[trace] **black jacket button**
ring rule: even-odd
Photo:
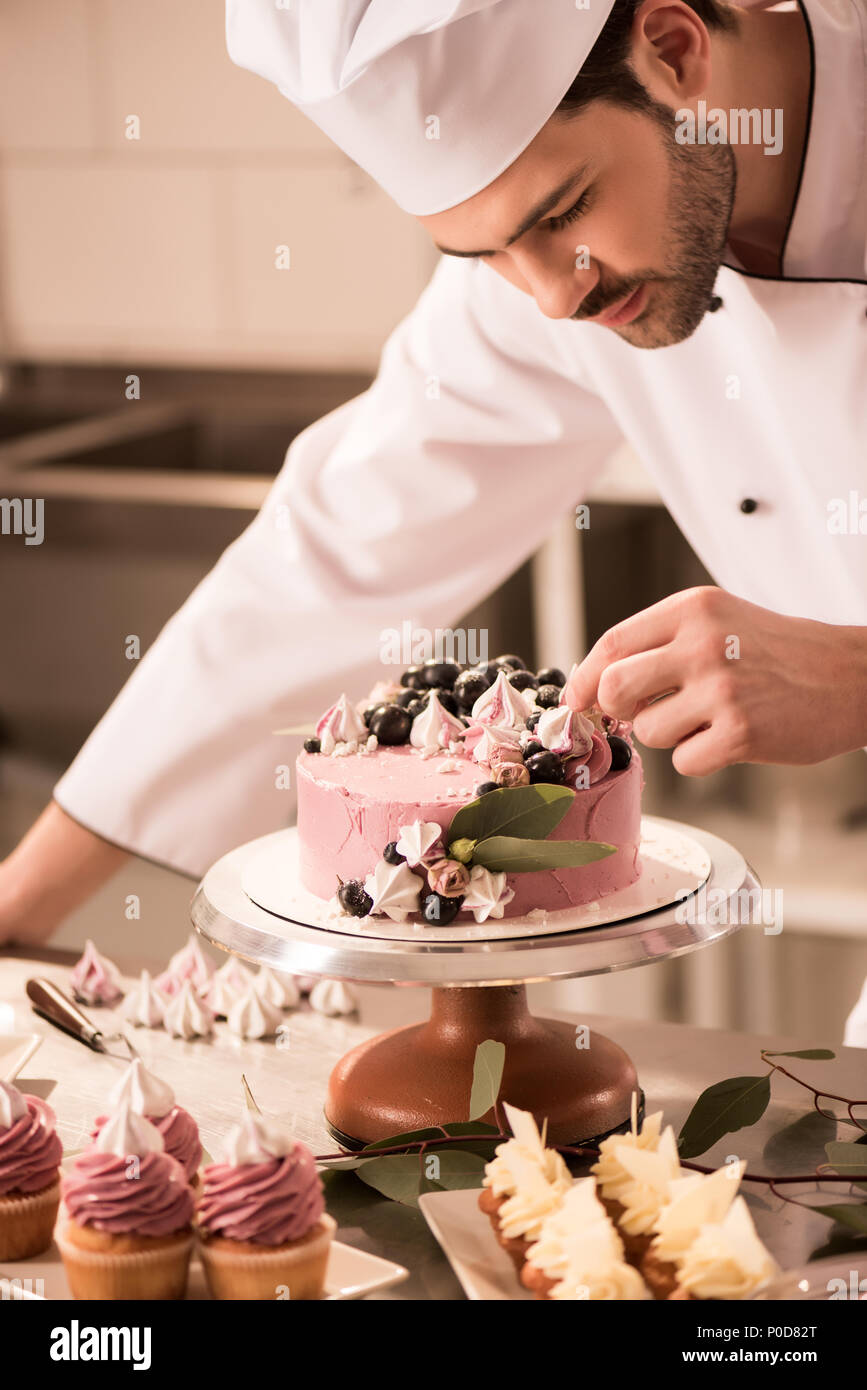
[[[721,297],[715,294],[711,299],[708,306],[709,312],[716,312],[723,307],[723,301]]]
[[[755,499],[747,497],[740,502],[740,510],[746,514],[750,514],[756,511],[759,504]]]

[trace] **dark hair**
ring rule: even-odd
[[[630,66],[631,41],[633,22],[643,0],[615,0],[614,6],[589,56],[556,109],[567,115],[577,111],[594,99],[604,98],[624,106],[645,110],[650,102],[650,97]],[[710,30],[733,32],[737,26],[736,16],[728,6],[716,0],[684,0]]]

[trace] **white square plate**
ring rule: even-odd
[[[391,1287],[404,1281],[409,1275],[405,1267],[333,1240],[328,1264],[324,1297],[329,1300],[355,1300]],[[0,1300],[21,1299],[71,1300],[71,1296],[61,1257],[56,1245],[53,1241],[48,1250],[41,1255],[25,1261],[4,1263],[0,1268]],[[187,1299],[195,1301],[208,1300],[209,1296],[200,1261],[194,1256],[191,1263]]]
[[[30,1034],[0,1033],[0,1079],[8,1083],[12,1082],[41,1045],[42,1039],[40,1035]]]
[[[468,1298],[475,1301],[506,1300],[534,1300],[534,1295],[520,1284],[513,1262],[497,1241],[488,1218],[478,1207],[479,1189],[468,1189],[459,1191],[423,1194],[418,1202],[431,1230],[442,1248]]]

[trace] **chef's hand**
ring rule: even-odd
[[[129,857],[125,851],[101,838],[69,817],[56,803],[52,802],[9,856],[0,863],[0,946],[38,943],[46,939],[72,911],[88,899]]]
[[[571,705],[582,709],[596,702],[605,712],[633,722],[636,737],[648,747],[674,747],[673,765],[683,775],[704,776],[735,763],[812,764],[867,744],[867,628],[837,626],[779,615],[709,585],[677,593],[611,628],[594,646],[571,679]]]

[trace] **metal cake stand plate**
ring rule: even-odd
[[[710,873],[693,878],[700,891],[678,902],[601,926],[581,927],[581,909],[576,910],[576,928],[541,934],[538,922],[527,927],[528,935],[479,940],[432,940],[420,933],[408,941],[339,930],[339,924],[312,926],[276,915],[252,901],[244,887],[252,866],[274,847],[290,849],[287,830],[240,846],[215,863],[200,883],[191,907],[192,924],[211,943],[242,958],[293,974],[428,987],[433,991],[431,1018],[426,1023],[398,1029],[367,1040],[341,1058],[330,1077],[325,1106],[326,1121],[336,1140],[350,1149],[397,1134],[466,1117],[476,1046],[491,1037],[507,1045],[501,1097],[547,1121],[551,1143],[586,1143],[628,1126],[632,1092],[639,1089],[635,1064],[616,1043],[596,1032],[587,1037],[566,1022],[534,1018],[527,1008],[526,983],[611,972],[674,957],[723,938],[736,929],[741,914],[727,909],[739,893],[757,890],[758,880],[736,848],[706,831],[657,818],[643,818],[643,837],[675,832],[698,843],[710,860]]]

